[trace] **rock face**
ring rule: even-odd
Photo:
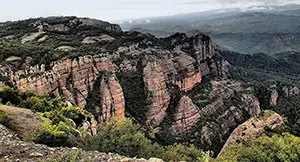
[[[112,32],[120,32],[122,31],[120,26],[115,24],[110,24],[110,23],[98,20],[95,20],[87,18],[65,17],[67,18],[63,19],[65,18],[59,18],[53,19],[49,18],[42,21],[44,22],[38,21],[34,24],[40,32],[59,32],[63,33],[68,32],[79,27],[86,26],[96,26],[105,30]]]
[[[45,71],[41,68],[37,68],[33,71],[18,71],[11,74],[11,78],[16,84],[17,88],[21,90],[25,90],[30,89],[41,95],[46,94],[52,93],[58,96],[64,96],[67,100],[81,108],[85,108],[87,101],[89,93],[94,89],[94,85],[98,77],[101,77],[103,72],[107,72],[114,73],[114,66],[111,61],[106,58],[93,57],[89,56],[84,56],[77,59],[72,60],[68,59],[52,63],[52,69],[48,71]],[[114,113],[110,113],[111,117],[102,117],[103,120],[109,119],[113,116],[117,116],[118,119],[124,119],[124,109],[125,109],[123,93],[118,81],[112,78],[108,78],[108,82],[107,87],[109,88],[109,92],[111,99],[112,104],[111,104],[114,109]],[[20,74],[31,74],[31,72],[36,73],[38,72],[43,74],[40,76],[24,78],[20,78]],[[99,111],[100,115],[105,113],[100,112]]]
[[[200,119],[199,108],[198,108],[193,104],[191,99],[187,96],[183,96],[180,100],[179,103],[176,108],[176,112],[174,114],[173,118],[175,122],[174,123],[171,128],[173,133],[175,134],[179,134],[187,131],[193,127],[199,120]]]
[[[112,76],[107,78],[103,78],[100,85],[100,91],[101,105],[102,113],[100,121],[109,121],[112,117],[116,116],[117,119],[120,120],[125,118],[125,105],[123,93],[122,89],[119,83],[115,78],[116,77]]]
[[[189,77],[185,78],[184,78],[181,80],[180,81],[176,81],[176,85],[180,87],[179,88],[183,91],[187,92],[187,91],[192,89],[194,86],[196,84],[201,82],[201,76],[200,72],[199,72]]]
[[[47,32],[40,31],[39,32],[33,33],[32,33],[28,35],[23,36],[23,39],[20,41],[23,43],[32,41],[45,34]]]
[[[170,100],[170,96],[167,90],[167,89],[163,72],[161,66],[156,62],[148,62],[146,66],[143,71],[144,81],[144,85],[147,96],[147,102],[148,110],[147,119],[151,124],[153,127],[158,126],[158,124],[162,121],[166,114],[166,110],[168,107]]]
[[[84,44],[88,44],[98,42],[103,43],[107,43],[112,41],[116,39],[108,35],[104,34],[103,35],[96,37],[87,37],[83,39],[82,43]]]
[[[270,98],[270,105],[272,106],[276,106],[277,104],[278,97],[279,95],[277,91],[276,90],[272,90]]]
[[[195,84],[200,83],[202,78],[200,69],[199,71],[198,69],[200,68],[194,66],[195,62],[197,61],[190,56],[186,54],[180,54],[180,55],[174,58],[170,59],[163,59],[159,61],[164,73],[165,79],[169,84],[173,84],[177,85],[180,89],[182,91],[186,92],[194,87]]]
[[[296,95],[300,95],[300,91],[298,87],[289,85],[288,87],[287,85],[282,87],[282,86],[274,84],[269,87],[269,105],[272,106],[276,106],[278,102],[279,99],[282,98],[291,96]]]
[[[219,155],[223,153],[226,149],[229,146],[233,144],[240,143],[252,139],[257,138],[261,136],[266,135],[267,130],[265,129],[273,130],[280,129],[284,124],[283,117],[282,117],[278,114],[274,112],[265,112],[259,117],[250,119],[239,126],[233,131],[220,152]]]
[[[91,52],[93,56],[86,55],[75,59],[65,59],[54,62],[49,65],[40,65],[30,66],[30,61],[20,69],[17,70],[8,65],[8,69],[1,67],[0,71],[5,71],[5,76],[9,76],[16,87],[22,90],[30,89],[40,94],[47,94],[51,93],[65,98],[71,103],[80,107],[89,109],[90,101],[88,100],[95,91],[100,89],[97,95],[100,99],[95,110],[100,121],[105,121],[110,120],[114,116],[120,119],[124,118],[125,103],[122,88],[118,82],[118,78],[115,77],[115,73],[136,73],[143,81],[144,94],[146,97],[146,105],[140,105],[147,108],[147,120],[153,128],[157,128],[167,114],[167,108],[174,107],[178,105],[172,105],[174,98],[173,90],[179,88],[179,97],[193,89],[197,84],[201,83],[203,76],[210,75],[214,78],[221,79],[227,77],[229,63],[224,60],[216,50],[217,46],[208,36],[198,33],[190,37],[184,34],[177,34],[164,38],[156,38],[149,34],[145,34],[137,32],[123,32],[118,25],[110,24],[106,22],[86,18],[66,17],[60,17],[58,18],[52,18],[38,19],[34,22],[29,24],[32,30],[36,29],[45,36],[48,36],[47,41],[60,36],[67,41],[76,38],[76,42],[82,42],[84,47],[95,48],[89,45],[92,43],[97,43],[97,52]],[[54,49],[61,50],[67,54],[72,53],[73,48],[69,46],[55,45]],[[189,113],[178,106],[178,116],[174,118],[180,118],[180,113],[187,114]],[[184,127],[184,130],[188,130],[195,122],[178,127]],[[190,113],[195,115],[193,106],[188,105],[191,111]],[[113,77],[103,75],[108,72],[112,72]],[[78,51],[81,48],[76,48],[74,52],[84,55]],[[214,106],[203,110],[203,115],[209,108],[214,109]],[[33,41],[43,36],[42,35],[34,37]],[[188,117],[182,121],[189,121]],[[98,52],[100,55],[93,55]]]
[[[0,159],[6,161],[13,161],[34,162],[43,161],[51,158],[54,156],[59,156],[66,152],[75,151],[79,150],[76,148],[61,148],[63,147],[52,148],[44,145],[36,144],[29,142],[25,142],[20,140],[14,133],[10,132],[7,128],[0,124]],[[102,161],[125,162],[123,161],[138,162],[144,162],[153,161],[154,158],[148,160],[144,159],[129,158],[123,157],[119,155],[110,153],[109,154],[103,153],[96,151],[83,151],[91,161],[99,162]],[[156,160],[163,161],[158,159]]]
[[[209,149],[215,152],[219,151],[229,136],[233,129],[234,129],[240,124],[252,117],[254,117],[260,114],[260,105],[257,98],[253,94],[252,89],[246,89],[241,86],[241,83],[228,80],[224,80],[222,81],[212,81],[210,82],[212,88],[209,94],[204,94],[209,96],[210,102],[204,106],[198,108],[198,113],[197,117],[199,117],[198,122],[194,117],[195,123],[200,123],[201,129],[194,130],[191,132],[189,132],[190,136],[189,142],[197,144],[205,149]],[[173,130],[173,134],[177,134],[179,133]]]
[[[11,56],[4,61],[16,67],[19,67],[21,65],[22,59],[19,57],[13,56]]]

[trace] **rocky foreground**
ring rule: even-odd
[[[61,147],[53,148],[40,144],[36,144],[32,142],[25,142],[20,140],[17,135],[13,133],[4,126],[0,124],[0,161],[5,161],[9,162],[14,161],[28,162],[37,161],[41,161],[49,159],[56,155],[58,156],[63,154],[67,152],[79,150],[78,148],[65,148]],[[87,157],[91,161],[97,161],[101,162],[105,161],[114,162],[161,162],[162,160],[155,158],[151,158],[148,160],[144,159],[128,158],[115,154],[109,153],[110,154],[101,153],[97,151],[83,151],[86,153]]]

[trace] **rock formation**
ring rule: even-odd
[[[44,65],[39,65],[29,66],[36,61],[30,62],[34,57],[26,59],[26,64],[21,65],[21,68],[15,68],[6,65],[0,68],[0,72],[5,76],[9,76],[18,89],[23,90],[30,89],[41,95],[51,93],[57,96],[62,96],[71,103],[80,107],[90,109],[89,98],[96,90],[100,89],[97,95],[99,100],[95,109],[99,121],[105,121],[109,120],[114,116],[120,119],[124,118],[125,104],[122,88],[119,83],[115,73],[137,73],[143,80],[144,93],[147,97],[147,105],[141,105],[147,107],[147,120],[153,128],[157,128],[167,114],[167,109],[171,107],[177,107],[177,113],[174,117],[179,119],[182,113],[188,118],[182,117],[182,120],[188,123],[177,127],[183,127],[183,130],[188,130],[196,123],[197,119],[200,115],[208,116],[216,111],[218,107],[224,105],[223,99],[218,100],[204,108],[198,108],[202,110],[199,114],[195,113],[196,108],[192,105],[188,104],[188,111],[181,108],[186,104],[176,105],[169,105],[173,101],[175,96],[170,92],[178,87],[180,91],[178,95],[183,100],[189,100],[181,96],[192,90],[196,85],[200,84],[204,76],[209,75],[219,79],[227,77],[230,64],[223,59],[217,52],[217,45],[207,36],[201,33],[197,33],[191,37],[184,34],[177,34],[164,38],[156,38],[150,34],[145,34],[137,32],[122,32],[121,28],[117,25],[101,21],[86,18],[66,17],[60,17],[58,18],[49,18],[33,20],[27,25],[33,30],[30,35],[37,36],[31,40],[33,42],[44,35],[49,36],[44,43],[53,39],[52,37],[69,40],[74,38],[80,45],[94,49],[97,42],[97,52],[90,51],[91,55],[86,55],[77,47],[70,42],[70,44],[55,44],[52,52],[57,53],[63,52],[67,54],[66,58],[73,55],[73,52],[81,56],[74,59],[66,59],[60,60]],[[113,77],[104,75],[111,73]],[[196,121],[190,122],[191,119]]]
[[[212,88],[210,93],[208,94],[211,101],[206,105],[197,109],[198,111],[197,117],[200,119],[194,118],[195,120],[194,124],[200,122],[202,129],[194,130],[191,132],[189,132],[190,136],[189,142],[194,143],[192,142],[200,143],[204,149],[210,149],[217,152],[221,149],[222,144],[226,141],[230,134],[232,130],[236,128],[240,124],[252,117],[254,117],[260,114],[260,106],[257,98],[253,94],[251,89],[246,90],[242,88],[241,83],[228,80],[221,81],[211,81]],[[200,139],[199,134],[202,134]],[[173,129],[174,135],[176,133]]]
[[[99,121],[109,121],[112,117],[116,116],[117,119],[120,120],[125,118],[125,105],[123,93],[122,89],[119,83],[115,78],[114,76],[111,76],[107,78],[103,78],[100,84],[100,93],[102,114],[101,117],[102,119]]]
[[[153,127],[158,126],[158,124],[162,121],[166,114],[166,110],[168,107],[170,100],[170,96],[167,90],[167,89],[163,72],[161,66],[156,62],[148,62],[146,66],[143,71],[144,81],[144,85],[147,96],[147,104],[148,110],[147,119],[151,124]]]
[[[3,117],[7,118],[7,121],[5,121],[5,124],[11,126],[16,132],[17,130],[18,137],[19,137],[24,140],[30,140],[36,138],[41,130],[41,126],[45,121],[50,120],[41,116],[35,113],[28,109],[19,108],[10,106],[0,106],[0,117],[5,118]]]
[[[83,18],[69,17],[65,18],[67,19],[62,18],[60,19],[64,19],[60,21],[59,22],[60,18],[52,19],[51,21],[51,18],[43,20],[43,22],[39,21],[35,22],[34,25],[40,32],[60,32],[64,33],[82,26],[95,26],[111,32],[120,32],[122,31],[120,26],[115,24],[110,24],[110,23],[98,20],[95,20],[87,18]]]
[[[295,95],[300,95],[300,91],[298,87],[290,85],[286,85],[282,87],[282,86],[274,84],[275,85],[271,85],[268,89],[269,93],[269,105],[272,106],[276,106],[280,98],[283,98]]]
[[[266,135],[267,130],[265,129],[273,130],[280,129],[280,127],[284,126],[284,119],[278,114],[274,112],[264,112],[261,116],[254,118],[252,118],[248,120],[239,126],[233,131],[220,152],[219,155],[223,153],[226,149],[229,146],[233,144],[240,143],[252,139],[257,138],[261,136]]]
[[[89,56],[84,56],[77,59],[72,60],[68,59],[52,63],[52,69],[49,71],[39,70],[27,71],[25,72],[21,70],[11,74],[11,78],[16,84],[17,88],[21,90],[25,90],[30,89],[41,95],[46,94],[52,93],[58,96],[62,95],[64,97],[69,101],[74,104],[84,109],[87,103],[87,99],[89,94],[93,89],[96,81],[98,77],[101,77],[101,72],[109,72],[114,73],[114,66],[111,61],[106,58],[93,57]],[[118,119],[124,119],[124,108],[125,110],[124,99],[122,89],[119,84],[117,80],[109,78],[108,87],[110,90],[109,94],[112,98],[112,100],[115,110],[116,115]],[[36,72],[43,73],[39,76],[35,76],[26,78],[20,78],[20,74],[35,74]],[[103,117],[103,119],[110,119],[110,117]],[[114,116],[113,113],[109,115]]]
[[[194,126],[199,120],[200,119],[199,108],[198,108],[193,104],[191,99],[187,96],[183,96],[180,100],[179,103],[176,108],[173,118],[174,122],[171,129],[174,134],[179,134],[185,132],[186,132]]]
[[[82,43],[84,44],[88,44],[98,42],[103,43],[107,43],[112,41],[116,39],[108,35],[104,34],[103,35],[95,37],[87,37],[83,39]]]

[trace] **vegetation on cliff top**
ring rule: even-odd
[[[12,105],[20,107],[29,109],[35,112],[48,119],[43,122],[40,127],[36,137],[30,140],[35,141],[39,143],[46,144],[50,146],[75,146],[79,143],[82,143],[82,139],[80,132],[76,128],[81,125],[83,121],[90,120],[92,116],[88,112],[81,109],[77,107],[67,105],[62,98],[47,95],[43,96],[39,96],[29,91],[22,92],[9,87],[4,86],[0,88],[0,94],[1,104]],[[7,118],[2,116],[2,122],[4,125]],[[12,123],[9,127],[10,128],[14,127]],[[13,121],[15,119],[9,119]]]

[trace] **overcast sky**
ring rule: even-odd
[[[261,5],[281,5],[291,3],[296,3],[300,4],[300,0],[0,0],[1,4],[0,9],[0,21],[17,20],[33,17],[60,16],[71,16],[71,15],[83,17],[89,17],[108,21],[112,21],[126,19],[131,19],[144,17],[161,16],[171,15],[181,13],[186,13],[203,11],[215,9],[238,7],[244,8],[247,7]]]

